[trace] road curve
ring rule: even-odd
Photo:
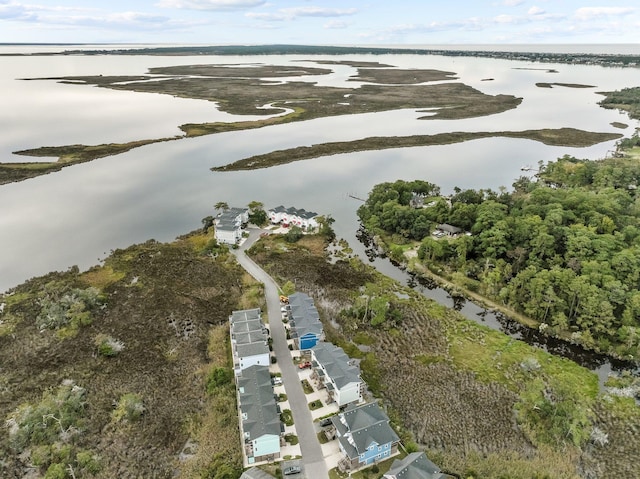
[[[231,249],[239,264],[252,276],[264,285],[267,311],[269,320],[270,333],[273,340],[273,350],[278,360],[282,375],[283,382],[294,420],[302,455],[302,461],[306,473],[306,477],[316,479],[328,479],[329,477],[321,446],[317,438],[316,432],[306,398],[295,366],[292,361],[286,338],[285,328],[282,322],[279,298],[279,290],[274,280],[247,255],[245,251],[256,241],[264,230],[251,229],[248,239],[237,249]]]

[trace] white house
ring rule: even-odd
[[[325,385],[330,397],[334,400],[337,405],[341,407],[351,403],[362,402],[362,392],[364,388],[364,383],[360,376],[360,370],[353,360],[347,356],[343,349],[327,342],[322,341],[317,343],[311,350],[312,364],[314,368],[314,375]]]
[[[270,354],[268,344],[268,331],[262,322],[260,310],[258,309],[234,311],[230,317],[230,332],[235,375],[240,375],[243,370],[255,365],[265,366],[269,366],[270,362]]]
[[[229,208],[219,215],[214,222],[215,226],[215,238],[219,243],[228,244],[237,244],[242,237],[243,228],[248,222],[248,208]]]
[[[303,209],[299,209],[292,207],[286,208],[282,205],[269,210],[268,214],[270,221],[274,224],[281,224],[287,226],[297,226],[306,229],[318,228],[317,218],[318,214],[314,212],[310,212]]]

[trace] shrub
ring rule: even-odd
[[[48,391],[44,393],[40,402],[36,404],[25,403],[18,407],[14,412],[10,414],[6,423],[9,429],[9,436],[15,448],[20,451],[31,446],[51,444],[58,441],[65,442],[69,440],[71,436],[79,431],[86,402],[86,390],[70,380],[66,380],[57,389]]]
[[[99,334],[95,337],[94,342],[100,355],[108,357],[112,357],[118,355],[124,348],[124,344],[123,342],[105,334]]]
[[[39,298],[40,312],[36,318],[36,323],[40,330],[53,329],[59,329],[69,326],[72,331],[76,330],[82,325],[86,325],[91,323],[92,317],[91,313],[94,308],[101,304],[102,298],[98,289],[93,287],[82,289],[75,288],[67,291],[60,291],[58,285],[47,284],[44,289]]]
[[[294,424],[293,417],[292,413],[290,409],[287,409],[283,410],[280,416],[281,421],[287,426],[291,426]]]
[[[68,477],[67,470],[63,464],[55,463],[50,465],[45,474],[44,479],[67,479]]]
[[[146,411],[140,395],[132,393],[126,393],[120,397],[115,409],[112,413],[113,420],[117,422],[123,421],[134,422],[141,418],[142,414]]]
[[[218,388],[227,384],[232,383],[233,377],[233,372],[229,368],[221,367],[215,367],[209,374],[207,378],[206,385],[206,389],[208,393],[212,393]]]

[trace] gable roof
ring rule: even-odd
[[[300,209],[293,207],[289,207],[285,208],[284,206],[280,205],[270,210],[270,212],[279,213],[284,213],[306,219],[310,219],[314,218],[319,215],[315,212],[307,211],[304,209]]]
[[[328,375],[339,389],[353,382],[361,382],[360,375],[360,368],[352,363],[352,360],[346,354],[343,349],[330,343],[322,341],[316,344],[312,349],[314,355],[317,362],[321,365]]]
[[[239,479],[274,479],[274,477],[266,472],[256,467],[253,467],[243,472]]]
[[[292,326],[296,333],[297,337],[302,337],[308,334],[312,334],[318,336],[322,334],[323,330],[323,326],[320,320],[320,317],[312,299],[306,293],[296,292],[288,297],[289,301],[290,311],[293,323]]]
[[[238,344],[236,350],[239,358],[244,358],[252,356],[260,355],[269,353],[269,349],[268,345],[264,342],[253,342],[255,343]]]
[[[242,419],[243,431],[249,434],[249,439],[254,440],[264,435],[280,435],[280,418],[278,413],[268,366],[260,366],[254,365],[242,371],[237,380],[240,412]]]
[[[445,223],[437,225],[437,229],[447,232],[451,234],[456,234],[462,232],[462,229],[458,227],[448,224]]]
[[[377,403],[369,403],[364,405],[347,407],[344,413],[332,417],[332,422],[336,429],[340,443],[348,456],[352,459],[365,452],[368,447],[372,444],[382,445],[392,443],[399,442],[399,438],[390,426],[388,417],[380,408]]]
[[[439,471],[441,469],[428,459],[424,452],[415,452],[408,455],[403,460],[395,460],[387,473],[382,477],[396,479],[441,479],[447,477]]]

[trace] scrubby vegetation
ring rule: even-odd
[[[4,305],[1,317],[5,333],[0,333],[0,424],[8,426],[0,429],[0,477],[42,477],[53,478],[174,477],[177,469],[184,478],[238,478],[241,471],[240,448],[233,382],[220,383],[219,377],[229,377],[228,334],[227,315],[242,304],[257,307],[260,290],[223,249],[214,260],[205,246],[211,242],[212,234],[191,234],[171,244],[149,242],[112,252],[103,265],[82,273],[76,268],[32,279],[5,294],[0,300]]]
[[[376,186],[358,213],[366,228],[389,244],[390,255],[397,260],[404,260],[405,245],[417,247],[417,257],[421,265],[465,288],[534,319],[543,331],[569,339],[586,347],[627,359],[640,356],[640,243],[640,213],[636,192],[640,177],[640,165],[632,158],[610,158],[598,162],[565,157],[555,162],[539,166],[538,182],[522,176],[514,183],[512,192],[484,190],[457,190],[450,198],[440,197],[438,187],[423,181],[386,183]],[[462,232],[454,237],[435,237],[430,234],[443,222],[460,228]],[[425,207],[411,207],[410,203],[415,194],[422,195]]]
[[[279,238],[268,237],[254,246],[251,256],[282,282],[295,279],[298,290],[312,294],[324,322],[327,339],[339,345],[352,357],[360,359],[362,374],[371,392],[383,399],[395,427],[405,444],[427,450],[429,457],[441,467],[467,478],[563,478],[625,476],[640,468],[640,461],[630,450],[640,448],[640,410],[630,399],[599,392],[597,377],[584,368],[464,319],[456,312],[439,305],[371,270],[357,260],[339,262],[336,270],[324,265],[326,253],[307,237],[293,247]],[[282,266],[281,259],[286,264],[302,265],[299,269]]]
[[[608,92],[602,93],[607,96],[599,102],[599,105],[605,108],[614,109],[620,109],[626,111],[631,119],[640,119],[640,87],[631,87],[612,92]]]

